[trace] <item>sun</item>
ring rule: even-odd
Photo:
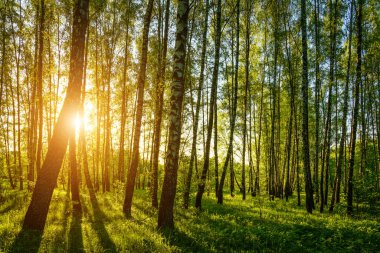
[[[92,131],[92,130],[94,127],[94,121],[93,123],[90,119],[90,115],[92,112],[94,108],[93,104],[89,101],[87,100],[84,105],[84,110],[82,118],[79,113],[75,115],[72,119],[72,123],[76,131],[76,133],[79,133],[82,123],[86,127],[86,131]]]
[[[80,115],[76,115],[73,119],[73,122],[72,122],[77,132],[80,128],[82,120],[79,116]]]

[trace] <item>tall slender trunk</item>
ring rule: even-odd
[[[329,80],[328,93],[329,91],[327,106],[327,116],[326,120],[324,134],[325,132],[322,161],[320,194],[321,194],[320,212],[323,212],[324,205],[327,205],[328,181],[329,176],[330,158],[331,142],[332,128],[331,124],[332,110],[333,97],[332,96],[332,88],[334,84],[335,67],[336,43],[336,31],[337,9],[337,4],[336,0],[333,5],[332,0],[330,0],[330,23],[332,23],[332,28],[330,28],[330,61]]]
[[[181,0],[178,3],[176,29],[175,50],[173,60],[173,74],[172,79],[170,100],[169,119],[169,134],[167,155],[165,166],[165,172],[161,198],[158,216],[158,228],[162,228],[166,227],[170,228],[174,228],[173,213],[173,209],[176,190],[180,142],[181,138],[181,130],[182,106],[184,93],[185,79],[185,69],[186,49],[188,28],[189,0]]]
[[[193,126],[192,146],[191,148],[190,161],[188,170],[185,184],[184,199],[184,208],[187,209],[189,204],[189,198],[190,192],[191,182],[193,171],[194,161],[197,165],[196,155],[196,151],[198,131],[198,124],[199,120],[200,108],[202,93],[204,82],[204,75],[206,58],[207,38],[208,25],[209,5],[209,0],[206,0],[204,23],[202,38],[202,43],[201,60],[200,69],[199,84],[197,90],[197,98],[195,116]]]
[[[7,55],[7,50],[5,37],[6,31],[5,29],[6,15],[4,10],[3,19],[3,38],[2,43],[3,41],[2,49],[3,47],[2,58],[2,65],[1,70],[2,68],[1,78],[2,86],[4,86],[5,92],[6,118],[5,116],[6,122],[6,128],[4,132],[5,149],[5,153],[6,165],[8,176],[10,182],[10,186],[11,186],[13,190],[16,186],[13,178],[10,161],[10,126],[10,109],[9,102],[10,98],[14,99],[12,95],[12,85],[9,83],[7,86],[6,79],[6,74],[5,72],[9,70],[7,70],[5,62],[4,62]],[[0,103],[0,107],[2,106]],[[13,120],[13,124],[14,126],[14,122]],[[8,93],[11,92],[11,94]]]
[[[58,15],[57,20],[57,56],[58,60],[57,69],[57,83],[55,95],[54,113],[53,116],[53,123],[55,126],[56,120],[58,106],[59,94],[60,83],[61,71],[61,50],[60,31],[60,15]]]
[[[261,153],[261,149],[262,127],[263,115],[264,93],[264,85],[266,73],[265,71],[267,59],[267,27],[265,23],[264,40],[264,62],[262,79],[261,83],[260,100],[259,122],[259,127],[257,141],[255,139],[256,151],[256,171],[254,189],[254,195],[258,194],[259,196],[260,192],[260,171]]]
[[[229,114],[229,118],[230,126],[232,126],[234,111],[234,98],[235,76],[235,72],[234,63],[235,59],[234,54],[235,56],[234,45],[235,38],[234,36],[234,32],[232,29],[231,34],[231,70],[232,68],[231,75],[231,89],[230,91],[228,86],[227,88],[228,88]],[[234,194],[235,186],[234,179],[233,160],[234,162],[233,155],[233,143],[231,140],[231,154],[227,164],[225,165],[228,166],[229,164],[229,175],[230,183],[229,181],[230,187],[230,196],[234,198]],[[223,169],[222,171],[222,176],[223,174]],[[231,135],[228,137],[231,138]]]
[[[201,209],[202,199],[205,187],[206,179],[207,172],[209,168],[211,136],[212,136],[212,130],[214,119],[214,108],[216,97],[218,77],[220,50],[221,26],[221,0],[218,0],[217,6],[216,17],[216,30],[215,47],[214,66],[212,78],[212,83],[211,92],[209,113],[208,122],[207,136],[204,157],[204,162],[202,170],[201,175],[200,181],[198,185],[198,190],[196,195],[195,206],[196,208]]]
[[[273,2],[274,6],[273,5],[274,10],[272,13],[273,24],[274,50],[274,55],[273,78],[273,82],[270,87],[271,105],[271,125],[270,138],[269,169],[269,199],[273,200],[276,195],[277,197],[277,191],[276,182],[277,184],[276,176],[278,169],[277,152],[277,147],[275,143],[276,139],[276,122],[279,118],[279,112],[277,112],[277,104],[279,100],[277,90],[277,79],[278,71],[277,73],[278,65],[278,54],[279,42],[278,44],[279,36],[279,24],[278,18],[279,12],[278,7],[275,2]]]
[[[50,25],[48,28],[47,44],[48,43],[47,48],[48,46],[48,70],[49,68],[48,87],[49,91],[48,110],[46,110],[47,118],[47,143],[49,143],[51,136],[53,125],[52,121],[53,107],[53,95],[52,70],[52,57],[51,40],[51,36]]]
[[[351,55],[352,35],[353,17],[352,19],[353,12],[353,8],[354,2],[351,2],[350,7],[349,35],[348,50],[347,70],[346,75],[346,79],[344,91],[343,119],[342,120],[342,135],[339,144],[339,154],[334,185],[331,200],[329,211],[332,212],[334,208],[335,202],[338,203],[340,202],[340,189],[342,173],[342,169],[344,156],[345,143],[347,132],[347,119],[348,109],[349,87],[350,80],[351,60]]]
[[[89,190],[90,194],[90,198],[92,196],[91,195],[94,190],[93,184],[91,180],[89,168],[88,158],[87,151],[87,145],[85,127],[84,121],[80,126],[79,139],[79,144],[81,147],[81,152],[83,167],[83,173],[84,171],[86,185]],[[89,39],[90,31],[88,26],[87,29],[87,33],[86,40],[84,65],[83,74],[83,81],[81,99],[81,103],[80,107],[79,112],[80,119],[84,120],[85,117],[84,112],[84,107],[86,92],[87,73],[88,53]]]
[[[314,0],[314,12],[315,46],[315,52],[316,56],[315,63],[315,90],[314,94],[315,98],[315,105],[314,103],[315,111],[315,123],[316,121],[315,128],[315,147],[314,170],[314,183],[316,195],[316,201],[318,204],[319,198],[319,185],[318,178],[319,170],[320,148],[320,131],[319,127],[320,115],[320,101],[321,85],[320,62],[320,23],[319,19],[320,11],[320,0]]]
[[[131,210],[136,174],[138,168],[139,162],[139,149],[141,129],[142,114],[143,110],[144,96],[144,90],[146,75],[147,56],[148,50],[148,41],[149,29],[151,20],[151,16],[153,7],[153,0],[149,0],[148,4],[144,18],[143,29],[143,33],[141,53],[139,70],[137,82],[138,88],[137,104],[136,108],[135,123],[133,138],[133,146],[132,159],[130,167],[128,171],[128,175],[126,187],[124,203],[123,207],[123,211],[127,217],[131,217]]]
[[[159,65],[158,74],[157,93],[155,109],[155,117],[153,139],[153,144],[152,179],[152,207],[158,208],[157,194],[158,188],[158,176],[159,154],[160,148],[162,119],[164,100],[164,96],[166,64],[167,51],[168,41],[169,21],[170,9],[170,1],[166,0],[165,13],[165,19],[164,36],[162,44],[163,48],[159,55]]]
[[[352,122],[351,141],[350,153],[349,162],[348,179],[347,196],[347,213],[352,216],[353,208],[353,178],[354,170],[355,154],[356,140],[357,128],[359,109],[360,88],[361,82],[361,78],[362,50],[362,13],[364,2],[364,0],[358,0],[357,19],[357,58],[356,75],[356,79],[354,93],[354,105]]]
[[[44,36],[45,28],[44,30],[45,22],[45,5],[44,0],[40,0],[40,5],[41,11],[39,21],[39,49],[38,54],[37,77],[37,91],[38,113],[38,135],[37,148],[36,165],[37,173],[39,173],[41,166],[42,153],[43,121],[43,97],[42,93],[43,93],[42,89],[43,83],[43,66]]]
[[[361,123],[360,121],[361,126],[360,143],[360,162],[359,173],[362,178],[365,175],[367,150],[367,124],[366,119],[368,114],[366,115],[366,103],[367,95],[366,97],[367,83],[368,83],[367,78],[367,74],[366,72],[363,74],[364,78],[364,82],[365,83],[360,86],[360,111],[361,111],[360,115]]]
[[[10,160],[10,139],[9,135],[10,129],[9,130],[10,121],[9,123],[10,116],[10,112],[9,114],[10,109],[7,105],[6,109],[7,113],[6,116],[7,121],[6,124],[6,130],[4,134],[4,135],[6,150],[5,154],[6,158],[6,164],[8,176],[10,182],[10,186],[11,186],[13,190],[16,186],[14,182],[12,173],[11,169]],[[8,87],[5,87],[6,92],[6,103],[8,106],[9,103],[9,97],[11,97],[8,92]]]
[[[234,182],[233,163],[232,157],[233,155],[233,139],[235,127],[236,118],[237,102],[238,80],[238,74],[239,52],[239,29],[237,27],[236,39],[236,43],[235,68],[235,75],[233,96],[232,101],[231,124],[230,128],[229,141],[227,153],[223,167],[218,190],[217,203],[222,204],[223,202],[223,191],[224,183],[228,166],[230,163],[230,183],[231,195],[233,191]],[[237,10],[236,19],[236,26],[239,27],[240,23],[239,21],[240,15],[240,0],[238,0],[236,6]],[[220,41],[221,32],[218,28],[220,20],[217,20],[217,34],[219,42],[218,47],[220,43]],[[219,7],[219,0],[218,2],[218,9]],[[216,74],[218,73],[213,72]],[[217,14],[218,16],[218,11]],[[219,63],[219,58],[218,61]]]
[[[300,185],[299,168],[299,145],[298,128],[297,124],[299,123],[295,124],[295,140],[296,152],[295,156],[296,160],[296,178],[297,196],[297,205],[300,206],[301,206],[301,202]],[[295,122],[297,122],[297,118],[296,117],[297,113],[295,111]]]
[[[39,19],[40,5],[36,3],[36,16],[35,20],[36,24],[35,31],[35,41],[34,58],[33,79],[33,83],[30,105],[31,103],[30,112],[30,121],[29,138],[28,142],[29,148],[28,147],[29,153],[28,160],[28,187],[30,190],[30,186],[29,182],[33,182],[34,180],[35,171],[36,153],[37,128],[37,98],[36,100],[37,94],[37,85],[38,53],[38,43],[39,27],[38,22],[39,24]]]
[[[37,179],[35,188],[33,192],[32,199],[26,214],[23,225],[23,229],[32,229],[42,231],[44,228],[51,199],[53,192],[66,150],[70,134],[73,130],[71,120],[77,111],[80,101],[80,97],[83,73],[83,65],[85,37],[88,19],[88,12],[89,0],[76,0],[74,7],[71,53],[70,60],[69,80],[66,97],[50,142],[43,165]]]
[[[108,73],[107,82],[107,86],[105,115],[104,130],[105,134],[104,136],[105,140],[104,145],[104,160],[103,169],[104,167],[103,174],[103,192],[109,192],[110,190],[110,166],[111,158],[110,160],[111,146],[111,110],[110,106],[111,106],[110,102],[111,98],[111,87],[110,83],[111,75],[112,74]],[[111,68],[108,68],[108,71],[111,72]]]
[[[95,173],[94,186],[96,190],[99,190],[99,181],[100,159],[100,138],[101,122],[100,93],[101,91],[98,76],[98,24],[98,20],[96,20],[95,23],[95,75],[96,97],[96,119],[97,117],[96,123],[97,121],[96,128],[96,142],[95,167],[94,165]]]
[[[215,99],[214,111],[215,109],[214,116],[214,159],[215,163],[214,168],[215,189],[215,194],[217,195],[218,190],[219,186],[219,173],[218,149],[218,121],[217,106],[217,102]]]
[[[10,89],[10,93],[12,104],[11,106],[12,110],[12,126],[13,152],[13,167],[15,170],[15,176],[17,179],[17,149],[16,151],[17,143],[16,145],[17,140],[16,135],[17,137],[16,128],[16,110],[15,99],[14,88],[12,84],[10,84],[9,89]]]
[[[251,196],[255,196],[254,193],[254,175],[256,172],[254,171],[253,158],[253,154],[252,156],[253,151],[252,142],[252,131],[255,125],[255,108],[253,108],[251,86],[249,89],[248,98],[249,102],[248,107],[249,114],[248,131],[248,149],[249,169],[249,187],[247,193],[251,193]],[[252,123],[252,118],[254,121],[253,126]]]
[[[246,28],[246,32],[245,59],[245,83],[244,100],[243,133],[243,144],[242,177],[242,197],[244,201],[246,197],[245,175],[245,160],[247,133],[247,123],[248,97],[248,91],[250,86],[249,79],[249,68],[250,63],[249,59],[250,49],[250,22],[251,8],[251,4],[248,0],[247,3],[247,15]]]
[[[302,42],[302,95],[303,103],[302,107],[303,111],[302,123],[303,157],[304,176],[305,180],[306,202],[306,208],[309,213],[312,213],[312,209],[314,205],[313,196],[313,190],[311,178],[310,165],[309,137],[308,114],[308,69],[307,46],[307,35],[306,12],[306,0],[301,0],[301,20]]]
[[[116,42],[115,34],[116,16],[116,2],[110,4],[113,4],[112,11],[112,28],[110,36],[110,41],[106,40],[111,45],[107,45],[107,49],[105,55],[107,66],[106,80],[107,84],[107,94],[106,109],[105,132],[105,137],[104,160],[104,170],[103,187],[103,191],[110,192],[111,182],[110,170],[112,169],[111,164],[113,159],[112,158],[111,121],[111,80],[113,63],[114,57],[114,53]]]
[[[20,97],[21,90],[20,89],[20,57],[21,53],[20,50],[21,46],[21,42],[19,38],[19,40],[17,61],[16,64],[16,74],[17,82],[16,80],[17,86],[16,90],[17,96],[17,129],[17,136],[18,142],[17,140],[18,154],[18,166],[19,186],[20,190],[23,190],[23,172],[22,163],[21,142],[21,121],[20,117],[21,113],[21,102],[22,104]],[[21,4],[20,6],[20,17],[21,15]]]
[[[120,132],[119,147],[118,170],[118,180],[124,183],[125,179],[125,133],[126,115],[127,99],[129,92],[127,95],[127,78],[128,80],[127,73],[128,64],[129,42],[129,18],[128,16],[126,22],[127,22],[125,42],[124,53],[123,79],[122,80],[122,101],[121,105],[120,126]],[[127,6],[127,14],[130,8],[130,1],[128,1]]]
[[[23,178],[22,163],[21,156],[22,158],[21,149],[21,124],[20,115],[21,111],[20,86],[20,67],[21,45],[21,37],[18,38],[18,45],[16,42],[16,37],[13,25],[13,15],[10,15],[13,41],[14,46],[14,50],[16,65],[16,87],[17,107],[17,164],[15,158],[15,168],[17,168],[17,173],[19,180],[19,186],[20,190],[23,190]],[[13,126],[14,126],[14,142],[16,142],[16,133],[15,128],[16,120],[14,116]],[[19,7],[19,12],[20,18],[22,14],[21,9],[21,4]],[[13,115],[16,115],[16,109],[14,106],[13,111]],[[16,157],[16,145],[14,145],[14,154]],[[18,30],[22,31],[22,25]],[[12,101],[14,101],[14,96],[12,96]]]
[[[337,114],[338,106],[337,100],[338,98],[338,87],[336,74],[337,62],[336,58],[337,44],[337,25],[339,14],[338,4],[338,0],[335,0],[334,10],[333,25],[333,39],[332,43],[333,51],[333,61],[332,74],[331,81],[333,85],[335,82],[335,89],[336,97],[335,95],[336,105],[336,109],[335,126],[337,132],[338,125],[337,127],[338,117],[338,112]],[[326,170],[325,189],[325,195],[324,197],[325,205],[327,205],[328,199],[328,187],[330,182],[329,178],[330,174],[329,170]],[[336,150],[338,149],[337,146],[338,141],[336,137]],[[330,125],[330,132],[332,131],[331,128],[331,122]],[[338,159],[336,156],[336,164]],[[329,166],[325,167],[329,169]],[[336,154],[337,156],[337,152],[335,152]],[[335,166],[337,167],[337,163]]]
[[[292,193],[291,185],[290,180],[290,165],[292,146],[293,119],[294,118],[295,108],[295,90],[293,76],[293,69],[291,60],[291,56],[290,45],[288,45],[288,38],[287,36],[285,37],[287,61],[289,78],[290,93],[289,91],[290,99],[290,111],[288,128],[287,143],[287,151],[286,168],[285,191],[285,196],[287,202],[289,197]],[[289,27],[288,19],[287,21],[284,21],[287,34],[289,33],[289,30],[287,30],[287,23]]]

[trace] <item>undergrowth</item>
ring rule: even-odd
[[[297,206],[296,198],[292,198],[287,202],[280,200],[269,201],[263,196],[242,201],[239,195],[232,198],[227,193],[223,205],[217,205],[214,196],[205,196],[203,203],[203,211],[199,212],[195,209],[183,210],[178,201],[175,211],[175,231],[158,231],[156,227],[157,221],[157,211],[150,206],[149,191],[136,190],[132,211],[133,219],[126,219],[122,212],[123,192],[97,193],[95,199],[91,199],[86,191],[82,190],[81,200],[83,213],[73,213],[68,195],[64,189],[56,189],[53,196],[46,225],[43,234],[21,231],[22,222],[31,196],[27,191],[2,189],[0,200],[0,251],[9,252],[154,252],[348,252],[378,252],[380,248],[380,220],[377,212],[362,212],[353,217],[346,216],[344,205],[337,205],[334,214],[315,212],[311,215],[306,213],[304,206]]]

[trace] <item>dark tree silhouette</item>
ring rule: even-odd
[[[77,0],[74,6],[73,25],[72,34],[69,78],[67,92],[62,109],[58,118],[43,165],[37,179],[31,202],[29,206],[24,220],[23,227],[25,229],[43,230],[45,225],[47,215],[52,195],[67,147],[70,134],[73,130],[72,120],[78,110],[80,103],[80,99],[83,73],[84,59],[85,37],[88,20],[88,16],[89,0]]]

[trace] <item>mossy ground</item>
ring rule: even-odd
[[[68,195],[63,189],[56,189],[53,196],[45,229],[43,235],[27,232],[20,233],[22,223],[31,195],[26,191],[2,189],[0,193],[0,251],[41,252],[245,252],[380,252],[380,218],[376,212],[362,212],[353,217],[346,216],[344,206],[338,205],[334,214],[315,212],[311,215],[306,213],[304,206],[298,207],[295,198],[291,198],[288,203],[283,200],[268,201],[266,197],[255,198],[242,201],[240,195],[233,197],[226,195],[224,205],[217,205],[214,197],[205,195],[203,203],[203,212],[199,213],[195,209],[183,210],[178,202],[175,212],[175,231],[160,231],[156,230],[157,218],[157,211],[151,207],[148,191],[136,190],[132,211],[133,219],[127,220],[122,213],[123,191],[110,193],[98,193],[93,201],[83,189],[81,197],[83,213],[73,213]]]

